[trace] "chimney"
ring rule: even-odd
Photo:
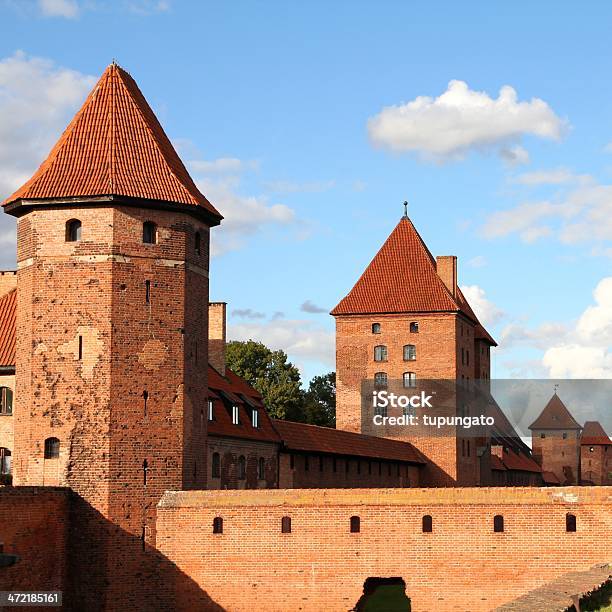
[[[209,362],[221,375],[225,375],[226,359],[226,302],[210,302],[208,310],[208,339],[209,343],[208,350],[208,358]]]
[[[438,256],[436,259],[436,263],[437,273],[448,289],[453,297],[457,296],[457,256]]]
[[[11,291],[16,288],[17,284],[17,280],[16,271],[0,271],[0,297],[4,296]]]

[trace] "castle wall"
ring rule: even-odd
[[[563,485],[570,485],[579,484],[580,478],[580,455],[581,451],[580,430],[542,430],[532,431],[532,447],[533,455],[544,471],[549,471],[554,473]]]
[[[238,611],[264,610],[345,611],[356,605],[367,577],[403,577],[415,612],[430,610],[489,610],[567,572],[587,569],[595,564],[609,561],[612,555],[612,487],[573,487],[565,488],[481,488],[342,490],[312,490],[167,492],[158,506],[158,545],[161,552],[223,608]],[[178,595],[177,610],[191,610],[193,593]],[[566,532],[566,513],[577,516],[577,532]],[[433,533],[422,533],[422,516],[433,516]],[[504,533],[493,532],[493,516],[504,516]],[[291,516],[292,533],[281,533],[281,517]],[[360,533],[350,533],[350,516],[360,516]],[[213,534],[213,518],[223,517],[223,533]]]
[[[612,445],[581,445],[581,480],[596,485],[603,485],[612,486]]]
[[[64,489],[25,487],[0,487],[0,509],[2,517],[2,526],[0,530],[0,545],[4,553],[18,555],[19,559],[16,564],[10,567],[0,568],[0,591],[64,591],[67,565],[67,544],[69,517],[69,491]]]

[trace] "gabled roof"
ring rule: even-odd
[[[3,204],[9,212],[22,201],[111,196],[120,196],[188,206],[206,213],[213,225],[218,224],[222,217],[196,186],[136,83],[128,73],[114,63],[107,68],[81,108],[66,129],[47,158],[28,182],[6,199]]]
[[[504,450],[503,454],[501,458],[505,466],[508,470],[534,472],[534,473],[542,473],[542,468],[536,463],[534,459],[521,452],[516,452],[509,448]]]
[[[227,368],[223,377],[214,367],[209,364],[208,375],[209,399],[213,399],[214,411],[214,421],[208,421],[208,434],[214,436],[235,438],[280,443],[280,439],[263,405],[261,395],[245,381]],[[228,408],[228,404],[237,405],[239,410],[240,425],[233,424]],[[258,408],[259,426],[254,428],[251,421],[251,411],[254,407]]]
[[[377,314],[435,312],[461,312],[475,323],[480,337],[495,346],[495,342],[482,326],[460,290],[454,298],[438,274],[435,260],[410,219],[404,215],[351,290],[331,312],[333,316],[355,314]]]
[[[15,367],[16,316],[16,302],[17,290],[14,289],[0,299],[0,367]]]
[[[573,417],[567,408],[555,392],[552,397],[536,420],[528,428],[532,430],[539,429],[546,429],[555,430],[568,429],[579,430],[583,428],[579,424]]]
[[[612,441],[599,421],[586,421],[582,432],[581,445],[612,445]]]
[[[405,442],[313,425],[282,420],[273,419],[273,423],[281,438],[286,449],[291,451],[312,452],[327,454],[397,461],[419,464],[426,464],[427,460],[412,444]]]

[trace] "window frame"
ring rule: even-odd
[[[417,377],[415,372],[411,371],[403,372],[402,379],[403,388],[416,388],[417,384]],[[405,383],[408,379],[408,384]]]
[[[378,322],[374,322],[376,323],[372,323],[371,330],[373,335],[374,334],[381,334],[382,325]]]
[[[82,222],[78,219],[74,218],[67,221],[65,225],[65,242],[80,242],[82,238]]]
[[[388,387],[388,374],[385,372],[376,372],[374,375],[374,387],[383,389]]]
[[[13,413],[13,405],[14,393],[12,388],[7,386],[0,386],[0,415],[11,416]]]
[[[152,221],[148,220],[143,222],[142,229],[142,244],[153,245],[158,244],[158,227],[156,223]]]
[[[51,436],[46,438],[44,442],[44,460],[53,459],[58,459],[60,454],[60,441],[56,436]]]
[[[403,346],[403,361],[416,361],[417,357],[416,349],[416,345],[412,344],[407,344]]]
[[[409,324],[409,332],[412,333],[419,333],[419,322],[417,321],[411,321]]]
[[[386,345],[375,345],[374,348],[374,362],[388,362],[388,350]]]
[[[246,478],[246,458],[244,455],[240,455],[238,459],[237,466],[237,476],[238,480],[245,480]]]

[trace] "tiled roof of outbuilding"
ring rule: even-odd
[[[35,200],[103,196],[122,196],[199,207],[206,211],[215,225],[223,218],[196,186],[152,110],[132,77],[114,63],[107,68],[81,108],[66,129],[46,159],[29,181],[4,201],[3,206],[22,200]]]
[[[17,290],[14,289],[0,299],[0,367],[15,367],[15,362],[16,321],[16,304]]]
[[[427,463],[427,459],[410,443],[319,426],[275,419],[273,423],[287,449],[292,451],[313,452],[317,453],[359,457],[423,464]]]

